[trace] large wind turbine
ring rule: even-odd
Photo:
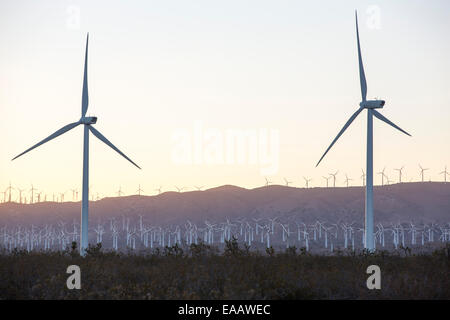
[[[55,132],[51,135],[15,157],[12,160],[17,158],[39,146],[57,137],[82,124],[84,125],[84,135],[83,158],[83,174],[82,199],[81,222],[81,233],[80,254],[84,255],[88,245],[88,212],[89,190],[89,130],[96,137],[114,150],[138,168],[141,168],[124,154],[96,129],[92,125],[96,123],[98,117],[86,117],[89,102],[88,93],[87,70],[88,44],[89,34],[87,34],[85,57],[84,73],[82,95],[81,119],[76,122],[68,124]]]
[[[385,100],[366,100],[367,92],[367,86],[362,59],[360,46],[358,25],[357,12],[355,12],[357,44],[359,67],[360,83],[362,99],[357,110],[349,119],[317,163],[316,167],[317,167],[326,154],[359,114],[365,109],[367,109],[367,140],[366,175],[365,215],[365,248],[370,251],[374,251],[373,229],[374,231],[373,218],[373,116],[410,136],[410,134],[403,130],[385,117],[375,109],[383,108]]]

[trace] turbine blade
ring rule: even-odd
[[[80,124],[80,122],[74,122],[76,123],[71,123],[63,127],[52,134],[38,143],[28,149],[15,157],[11,160],[14,160],[19,157],[26,153],[43,144],[53,139],[70,130],[74,128]]]
[[[105,137],[97,130],[92,126],[90,124],[89,128],[92,133],[100,140],[110,147],[122,156],[129,161],[138,168],[141,169],[141,168],[123,153],[116,147]]]
[[[365,74],[363,64],[361,53],[360,43],[359,36],[358,20],[357,15],[357,11],[355,11],[356,25],[357,41],[358,55],[359,65],[360,83],[362,98],[363,101],[366,101],[367,91],[367,86]]]
[[[322,156],[316,165],[316,167],[318,166],[321,161],[327,153],[339,138],[350,125],[363,109],[364,108],[359,108],[349,119],[341,130],[333,141]]]
[[[372,112],[374,116],[388,124],[402,132],[409,136],[411,136],[410,134],[399,127],[385,117],[380,113],[374,109],[372,109]]]
[[[89,102],[88,91],[87,71],[88,57],[88,48],[89,32],[87,35],[86,43],[85,56],[84,75],[83,82],[82,101],[82,117],[84,117],[87,111]]]

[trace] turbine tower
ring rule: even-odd
[[[76,122],[68,124],[33,146],[15,157],[12,160],[16,159],[24,154],[45,143],[57,137],[82,124],[84,128],[83,160],[82,195],[81,224],[81,230],[80,253],[83,257],[85,255],[85,251],[88,247],[88,227],[89,193],[89,131],[97,138],[103,142],[130,162],[139,169],[142,169],[116,147],[96,129],[92,126],[97,122],[97,117],[86,117],[86,113],[88,109],[89,100],[88,95],[87,69],[88,47],[89,33],[87,34],[86,43],[85,58],[82,97],[81,118]]]
[[[367,86],[361,54],[358,25],[357,12],[355,12],[357,44],[359,67],[360,83],[362,99],[357,110],[349,119],[317,163],[316,168],[321,161],[338,139],[351,124],[358,115],[365,109],[367,109],[367,139],[366,162],[366,183],[365,206],[365,239],[364,244],[366,249],[370,251],[374,251],[374,242],[373,207],[373,116],[410,136],[410,134],[403,130],[385,117],[375,109],[382,108],[386,102],[383,100],[366,100],[367,92]]]

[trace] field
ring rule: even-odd
[[[80,257],[74,243],[70,250],[55,252],[37,252],[15,251],[11,253],[0,252],[0,299],[450,299],[450,245],[444,246],[431,253],[423,254],[413,254],[407,248],[392,252],[379,251],[373,254],[365,252],[338,251],[328,256],[308,254],[304,249],[289,248],[285,251],[254,252],[245,247],[240,247],[236,241],[227,241],[224,251],[204,244],[181,248],[177,246],[161,250],[119,253],[102,250],[100,246],[90,248],[86,257]],[[381,270],[381,290],[368,290],[366,286],[367,275],[366,270],[369,265],[378,265]],[[81,269],[81,290],[69,290],[66,286],[67,275],[66,270],[69,265],[78,265]]]

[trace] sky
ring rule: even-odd
[[[354,10],[358,10],[362,53],[368,85],[368,98],[386,99],[382,114],[413,135],[409,137],[374,119],[374,172],[384,169],[390,180],[398,182],[398,173],[393,169],[405,166],[403,181],[419,181],[419,163],[428,169],[424,179],[436,181],[444,179],[439,174],[450,161],[450,63],[449,58],[450,2],[445,1],[213,1],[0,1],[0,137],[0,191],[11,182],[14,188],[30,189],[31,185],[48,195],[81,188],[82,170],[83,130],[80,126],[13,161],[13,157],[67,124],[80,119],[82,83],[86,34],[90,34],[88,59],[89,113],[98,117],[96,128],[143,169],[138,169],[91,135],[90,140],[90,182],[92,194],[112,197],[120,187],[125,194],[135,194],[139,184],[146,194],[154,194],[160,185],[165,192],[182,186],[191,191],[196,186],[214,187],[229,184],[252,188],[264,185],[266,176],[274,184],[284,184],[284,177],[300,188],[305,185],[303,177],[313,178],[309,186],[325,186],[323,177],[338,170],[337,185],[344,186],[345,173],[352,179],[350,185],[361,185],[361,169],[365,167],[366,111],[360,115],[316,168],[318,160],[361,101],[358,70]],[[381,175],[375,174],[375,184],[381,184]]]

